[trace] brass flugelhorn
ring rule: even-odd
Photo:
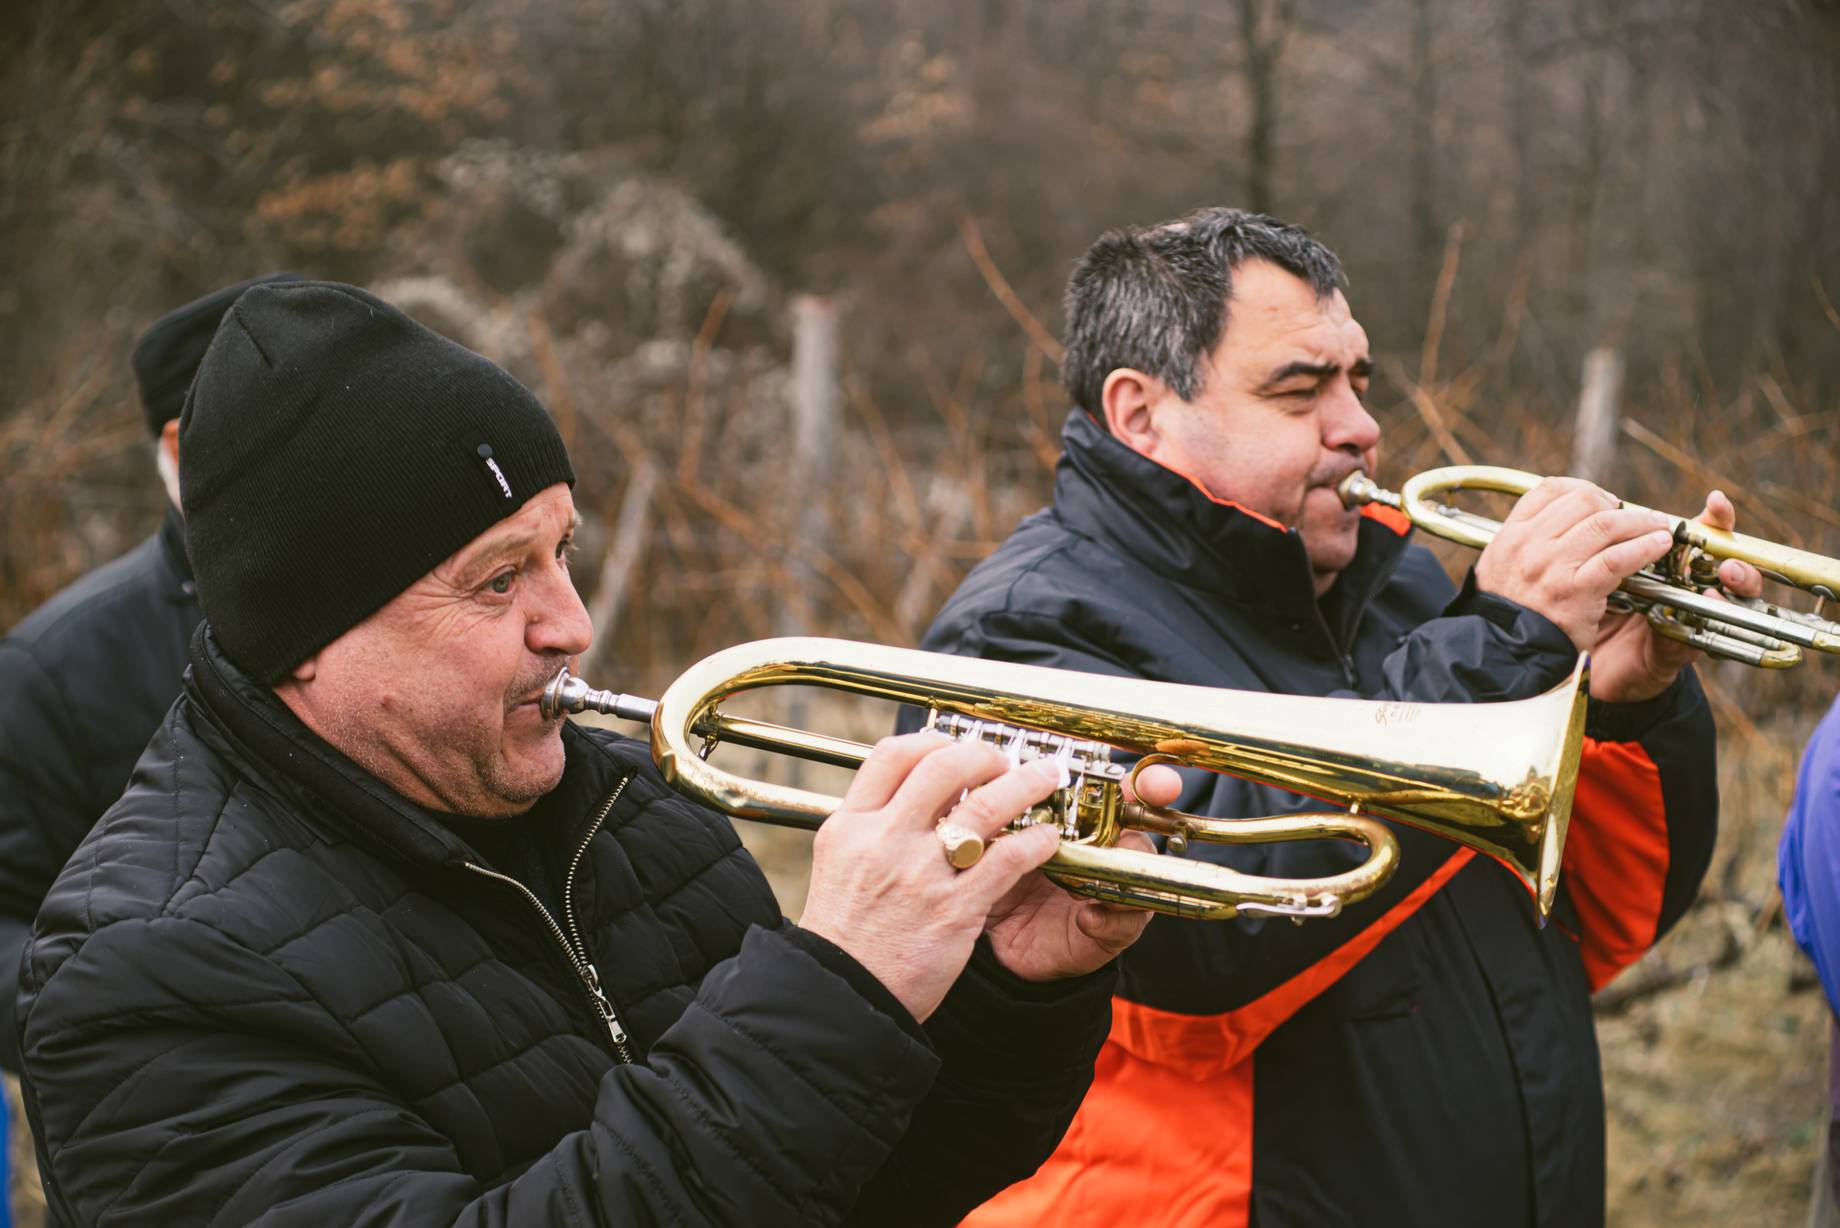
[[[1668,515],[1675,544],[1667,555],[1624,581],[1610,602],[1614,608],[1644,614],[1657,632],[1713,655],[1763,668],[1780,669],[1800,664],[1805,648],[1840,654],[1840,624],[1824,617],[1826,602],[1840,594],[1840,560]],[[1442,538],[1478,549],[1485,548],[1500,528],[1500,522],[1441,502],[1441,496],[1456,490],[1478,490],[1521,496],[1543,480],[1538,474],[1492,466],[1455,466],[1427,470],[1409,479],[1397,494],[1386,490],[1358,471],[1337,487],[1345,507],[1376,503],[1401,511],[1414,525]],[[1767,579],[1803,590],[1816,598],[1815,610],[1807,612],[1728,594],[1722,600],[1704,595],[1718,586],[1718,564],[1732,558],[1754,565]],[[1652,510],[1624,501],[1624,508]]]
[[[1222,919],[1241,914],[1325,918],[1378,889],[1398,866],[1398,842],[1380,818],[1400,819],[1480,851],[1508,865],[1532,892],[1542,922],[1552,906],[1580,756],[1587,692],[1583,658],[1568,681],[1539,698],[1488,704],[1428,704],[1263,694],[1099,675],[821,638],[780,638],[747,643],[712,654],[680,675],[658,701],[591,688],[564,668],[545,689],[541,707],[547,716],[594,711],[649,725],[652,758],[677,790],[736,817],[815,830],[841,803],[840,798],[732,774],[708,761],[716,745],[734,744],[849,768],[860,766],[872,748],[852,740],[723,713],[718,706],[739,691],[789,685],[825,688],[927,709],[929,726],[956,738],[988,741],[1017,760],[1047,756],[1061,763],[1063,787],[1011,826],[1052,822],[1063,840],[1043,871],[1065,888],[1088,897],[1190,918]],[[1337,810],[1251,819],[1216,819],[1125,800],[1122,786],[1134,769],[1112,761],[1113,748],[1159,762],[1220,772],[1329,801]],[[1191,840],[1240,845],[1326,837],[1363,841],[1370,851],[1364,863],[1339,875],[1297,880],[1260,877],[1180,856]],[[1165,855],[1112,846],[1130,828],[1167,837]]]

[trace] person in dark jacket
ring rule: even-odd
[[[1593,651],[1586,747],[1553,924],[1540,928],[1528,893],[1503,866],[1424,832],[1396,824],[1402,867],[1381,891],[1329,920],[1156,921],[1122,961],[1119,995],[1093,1088],[1062,1145],[1039,1173],[970,1216],[971,1225],[1509,1225],[1588,1226],[1604,1219],[1604,1101],[1588,996],[1667,931],[1692,899],[1713,847],[1716,818],[1713,724],[1684,652],[1637,620],[1605,617],[1614,584],[1670,545],[1658,515],[1625,509],[1589,483],[1551,479],[1519,501],[1460,589],[1394,512],[1344,510],[1334,488],[1349,472],[1372,469],[1380,429],[1361,404],[1372,366],[1365,336],[1347,309],[1335,256],[1300,230],[1264,216],[1213,208],[1169,224],[1106,234],[1084,257],[1068,288],[1065,382],[1072,395],[1052,507],[1026,519],[948,600],[922,644],[934,650],[1168,681],[1277,693],[1433,702],[1510,701],[1562,683],[1584,648]],[[1259,875],[1303,879],[1344,871],[1365,854],[1357,845],[1317,841],[1231,847],[1192,844],[1189,854]],[[1195,773],[1179,805],[1226,818],[1281,813],[1319,803],[1244,781]],[[1733,590],[1756,593],[1761,579],[1739,563],[1723,573]],[[1715,492],[1706,517],[1730,525],[1731,505]]]
[[[135,345],[131,361],[168,503],[158,531],[132,550],[59,591],[0,639],[0,845],[0,1068],[18,1070],[13,987],[27,933],[46,891],[78,842],[125,787],[131,768],[180,691],[187,642],[200,617],[178,503],[178,419],[186,390],[221,317],[239,294],[258,282],[293,279],[291,274],[275,274],[224,288],[166,314],[148,328]]]
[[[786,921],[727,821],[671,792],[639,742],[544,717],[536,702],[546,682],[587,647],[591,630],[566,568],[575,520],[568,453],[547,413],[511,376],[352,286],[302,283],[253,289],[232,307],[206,356],[182,415],[182,492],[204,620],[190,643],[187,683],[120,798],[85,839],[49,893],[25,960],[20,1014],[27,1095],[54,1215],[82,1224],[944,1224],[1040,1163],[1073,1115],[1109,1021],[1112,955],[1142,931],[1142,916],[1074,900],[1032,872],[1056,847],[1053,830],[1005,836],[962,870],[945,853],[966,831],[984,838],[1056,785],[1054,770],[930,734],[879,745],[816,840],[808,905],[798,926]]]

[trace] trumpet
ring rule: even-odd
[[[819,687],[927,709],[929,726],[954,738],[993,744],[1016,761],[1049,757],[1061,766],[1063,786],[1009,826],[1054,824],[1062,841],[1044,870],[1053,881],[1082,896],[1187,918],[1222,919],[1238,916],[1330,917],[1378,889],[1398,867],[1398,843],[1382,817],[1419,826],[1492,856],[1510,868],[1531,892],[1542,924],[1552,906],[1582,744],[1588,664],[1582,657],[1569,680],[1541,697],[1491,704],[1428,704],[1274,695],[1098,675],[820,638],[780,638],[747,643],[712,654],[680,675],[658,700],[594,689],[564,668],[547,686],[540,705],[545,716],[593,711],[649,725],[651,753],[664,778],[680,792],[735,817],[814,830],[842,803],[837,797],[737,775],[709,762],[717,745],[732,744],[848,768],[860,767],[872,748],[830,735],[724,713],[719,704],[743,690],[789,685]],[[1329,801],[1335,810],[1238,820],[1215,819],[1129,800],[1123,786],[1153,761],[1220,772]],[[1181,856],[1192,841],[1245,845],[1316,837],[1359,841],[1369,850],[1363,863],[1337,875],[1303,879],[1264,878]],[[1127,829],[1166,837],[1164,855],[1114,846]],[[1142,756],[1133,769],[1113,760],[1114,749]]]
[[[1768,669],[1785,669],[1801,663],[1804,648],[1840,654],[1840,624],[1824,617],[1825,605],[1840,592],[1840,560],[1669,515],[1675,545],[1664,557],[1625,580],[1611,599],[1612,609],[1643,614],[1658,633],[1713,655]],[[1487,547],[1501,523],[1439,501],[1439,497],[1454,490],[1481,490],[1521,496],[1542,480],[1538,474],[1491,466],[1455,466],[1425,471],[1412,477],[1397,494],[1386,490],[1358,471],[1337,486],[1344,505],[1352,509],[1373,502],[1402,512],[1413,524],[1437,536],[1478,549]],[[1737,559],[1755,566],[1767,579],[1806,591],[1817,599],[1813,612],[1795,610],[1760,600],[1727,595],[1724,600],[1704,595],[1718,586],[1718,566],[1724,559]],[[1649,511],[1629,502],[1620,506]]]

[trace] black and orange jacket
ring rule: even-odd
[[[1538,928],[1529,894],[1502,866],[1441,839],[1401,825],[1402,868],[1382,891],[1331,920],[1156,921],[1124,958],[1113,1026],[1092,1088],[1063,1144],[1039,1173],[972,1215],[973,1225],[1491,1225],[1592,1226],[1604,1218],[1604,1107],[1589,995],[1646,950],[1680,917],[1704,874],[1717,828],[1713,727],[1704,697],[1690,671],[1657,700],[1629,706],[1593,703],[1554,923]],[[1460,592],[1396,517],[1364,519],[1356,559],[1319,603],[1298,535],[1206,493],[1128,449],[1078,411],[1066,423],[1053,507],[1030,518],[953,595],[924,641],[933,650],[1236,689],[1440,702],[1524,699],[1562,682],[1576,658],[1568,638],[1543,616],[1465,585]],[[1308,877],[1340,871],[1364,854],[1358,846],[1319,841],[1191,851],[1258,875]],[[1196,774],[1180,804],[1223,817],[1285,812],[1312,802],[1231,778]]]

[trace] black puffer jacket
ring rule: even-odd
[[[1094,1086],[1061,1148],[1035,1179],[1013,1188],[971,1220],[979,1228],[1038,1224],[1473,1225],[1585,1228],[1604,1219],[1604,1116],[1589,993],[1647,950],[1685,911],[1707,867],[1717,827],[1715,750],[1708,706],[1690,670],[1654,701],[1627,705],[1593,702],[1553,925],[1538,929],[1528,892],[1500,865],[1429,833],[1397,825],[1402,865],[1383,889],[1328,920],[1157,921],[1122,958],[1119,999]],[[1564,681],[1577,656],[1566,635],[1537,612],[1451,581],[1394,517],[1364,518],[1355,559],[1318,602],[1301,539],[1140,456],[1078,411],[1067,418],[1053,508],[1027,519],[948,601],[922,645],[934,650],[1240,690],[1427,703],[1525,699]],[[1193,844],[1188,855],[1291,880],[1342,872],[1365,854],[1358,844],[1317,841],[1230,847]],[[1226,818],[1320,808],[1320,802],[1232,778],[1195,773],[1182,806]],[[1168,1187],[1154,1210],[1143,1209],[1143,1189]]]
[[[0,1067],[17,1070],[14,979],[32,919],[58,871],[97,819],[121,794],[134,764],[180,691],[188,641],[201,618],[178,515],[170,508],[159,532],[123,556],[86,575],[48,600],[0,640]]]
[[[1072,1117],[1108,1022],[1109,975],[1041,987],[1015,981],[982,952],[923,1029],[845,953],[786,922],[727,822],[670,792],[637,742],[568,726],[564,781],[538,807],[578,858],[555,916],[515,882],[494,877],[451,829],[405,803],[305,729],[270,692],[241,676],[200,630],[187,691],[138,765],[128,791],[84,842],[50,893],[26,958],[21,1012],[28,1097],[54,1212],[80,1224],[647,1224],[944,1223],[1041,1162]],[[617,1023],[605,1021],[581,969],[592,963]]]

